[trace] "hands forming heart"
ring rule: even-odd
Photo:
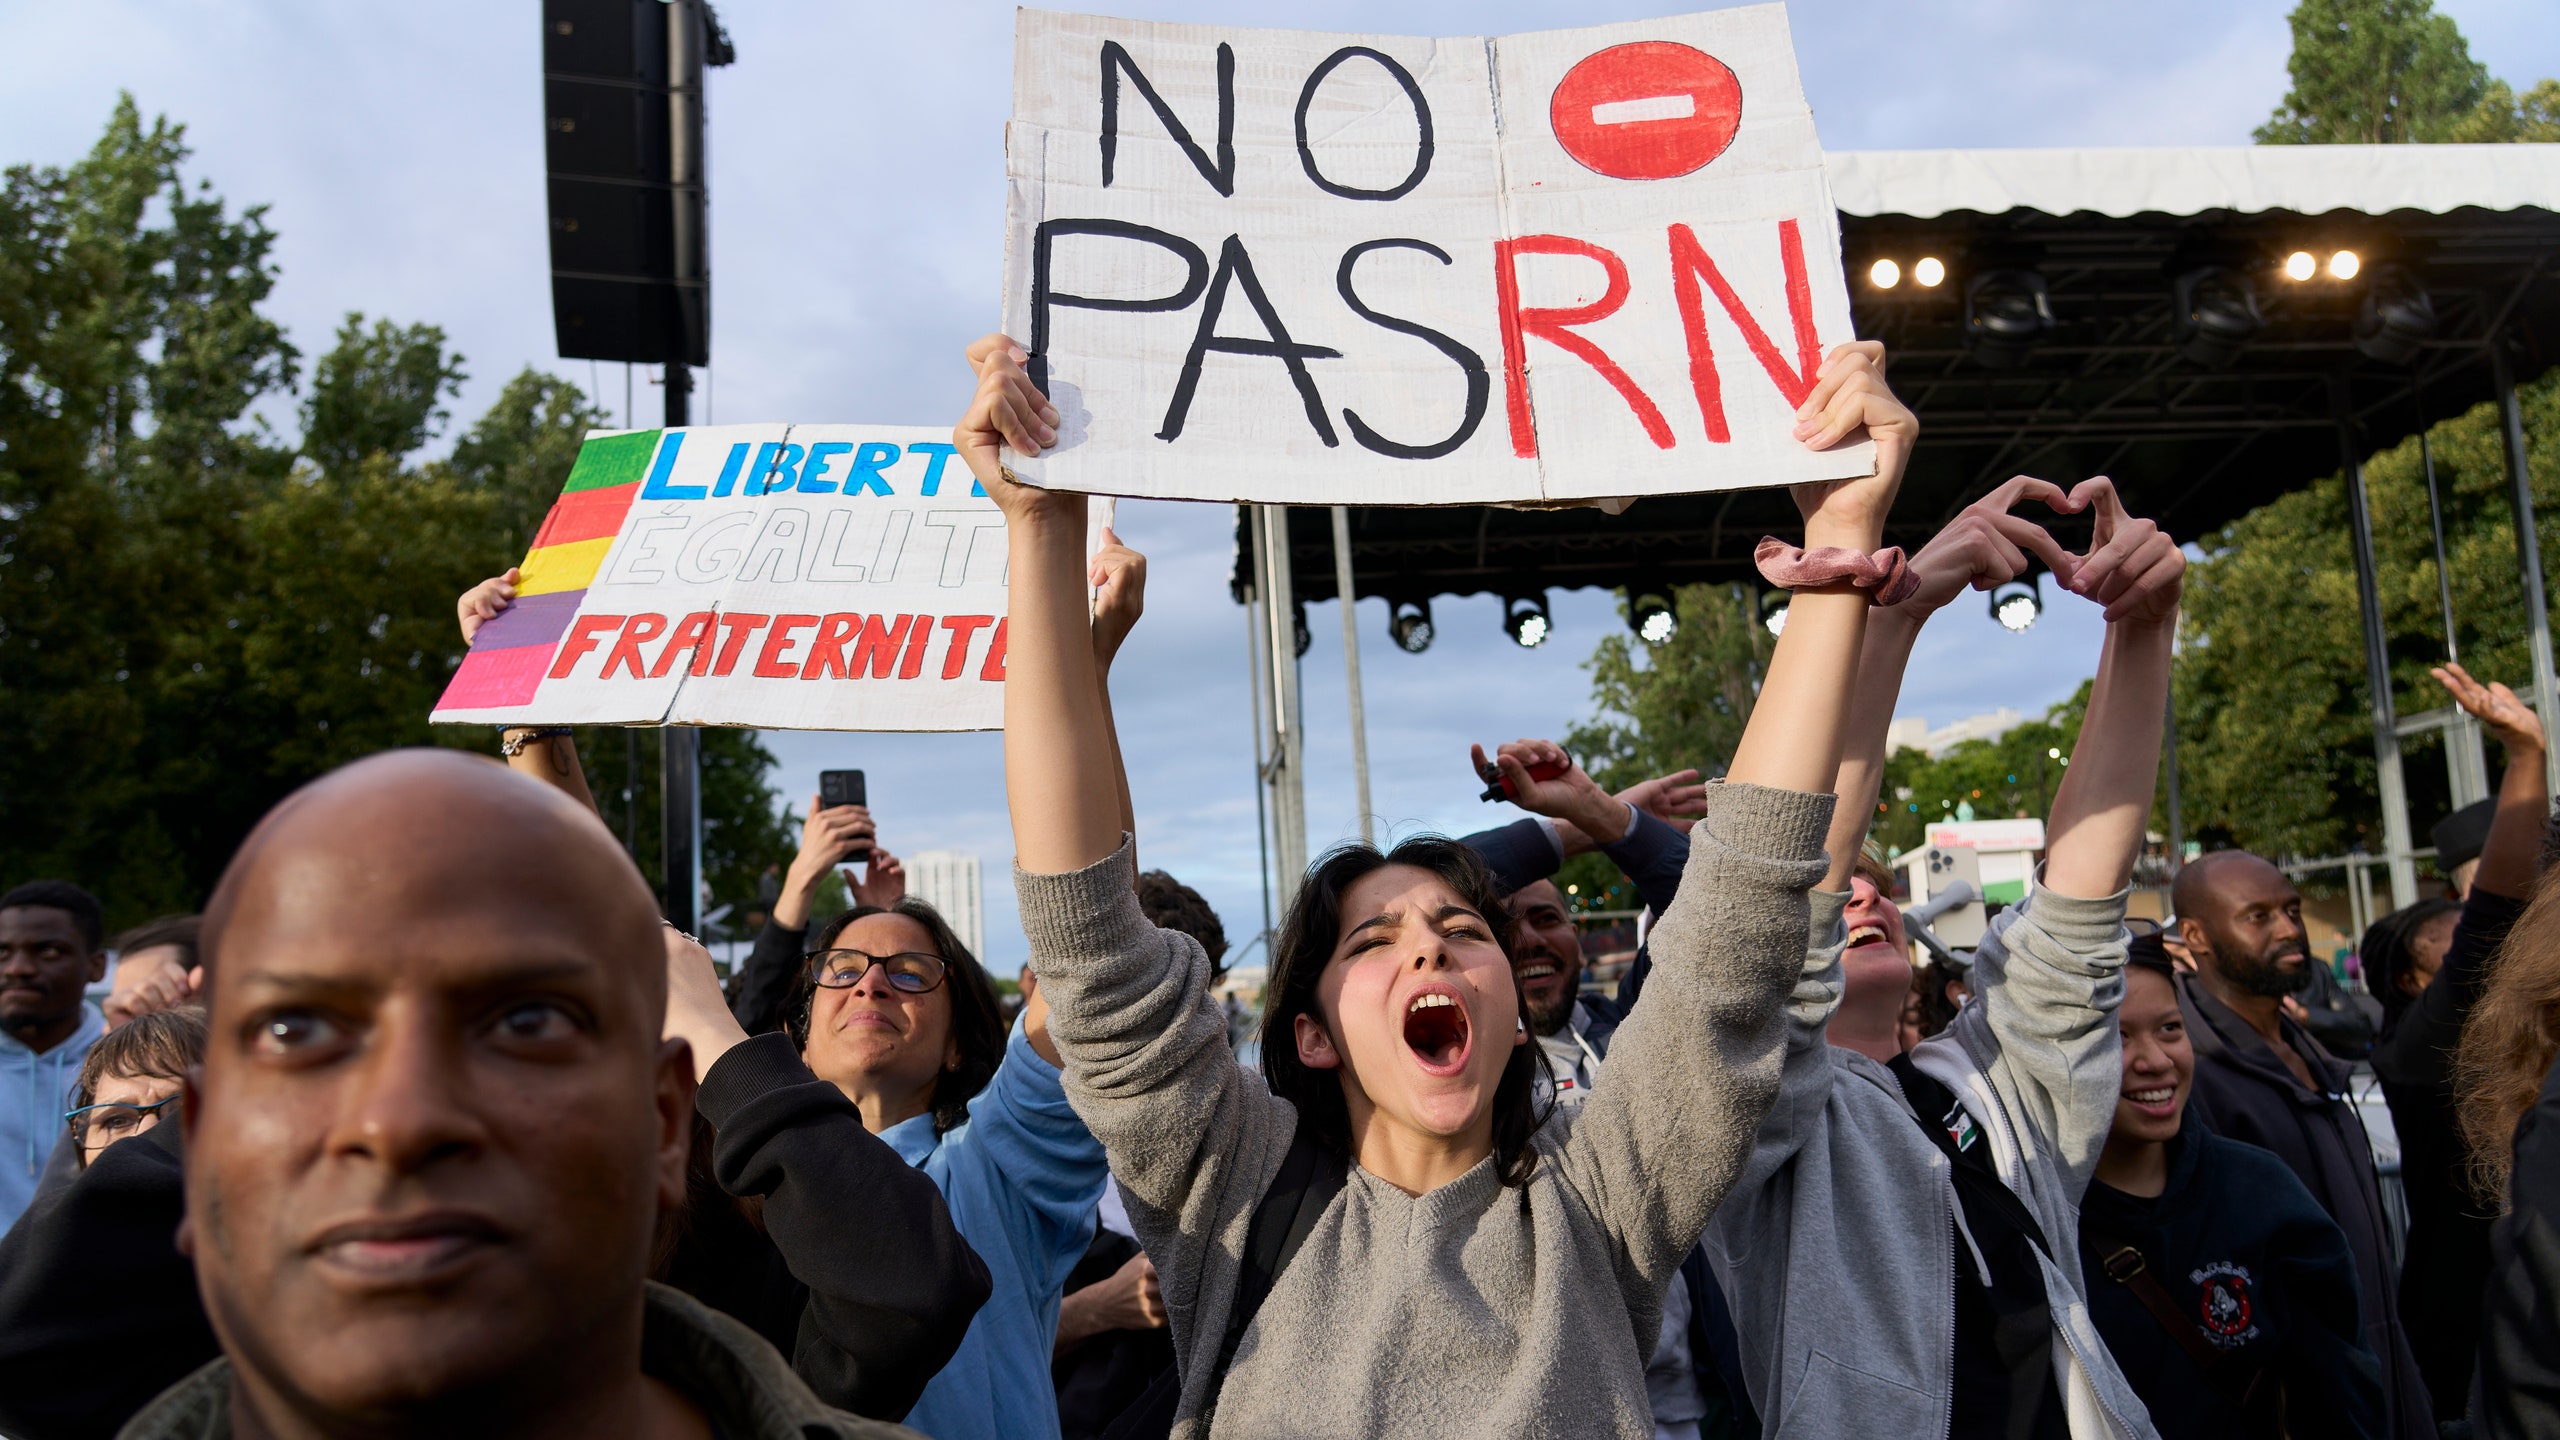
[[[1964,510],[1910,560],[1920,589],[1896,609],[1924,619],[1964,589],[1987,590],[2016,579],[2040,561],[2064,589],[2100,604],[2109,623],[2160,624],[2175,618],[2186,563],[2182,550],[2155,522],[2128,514],[2109,478],[2086,479],[2067,492],[2050,482],[2024,475],[2011,479]],[[2008,511],[2027,501],[2041,502],[2058,514],[2092,513],[2093,536],[2087,553],[2072,554],[2042,526]]]

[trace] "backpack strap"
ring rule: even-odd
[[[1204,1426],[1214,1411],[1219,1391],[1244,1336],[1278,1278],[1323,1213],[1347,1183],[1348,1162],[1319,1143],[1303,1121],[1298,1125],[1281,1167],[1255,1209],[1250,1225],[1228,1324],[1215,1359]],[[1183,1379],[1178,1367],[1163,1372],[1105,1431],[1104,1440],[1152,1440],[1169,1435],[1178,1407]]]
[[[2244,1374],[2235,1369],[2230,1356],[2211,1347],[2148,1265],[2147,1259],[2137,1245],[2092,1230],[2086,1235],[2108,1278],[2127,1289],[2140,1302],[2213,1387],[2235,1406],[2245,1407],[2254,1396],[2263,1367],[2254,1368]]]

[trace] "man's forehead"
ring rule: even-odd
[[[70,913],[51,906],[21,905],[0,909],[0,934],[15,938],[63,938],[84,945],[77,921]]]

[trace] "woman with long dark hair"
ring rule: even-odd
[[[1836,349],[1802,408],[1796,434],[1814,450],[1871,434],[1877,475],[1798,488],[1810,553],[1747,731],[1696,829],[1679,898],[1652,933],[1653,983],[1610,1050],[1610,1079],[1570,1118],[1539,1113],[1519,990],[1502,944],[1505,922],[1479,863],[1446,841],[1336,851],[1300,887],[1275,950],[1263,1034],[1268,1080],[1237,1065],[1197,942],[1147,924],[1136,902],[1105,701],[1087,638],[1084,498],[1020,486],[999,459],[1002,446],[1034,454],[1054,439],[1058,413],[1024,375],[1022,347],[995,335],[970,347],[981,385],[954,443],[1008,519],[1010,594],[1005,746],[1023,920],[1076,1107],[1103,1141],[1139,1237],[1156,1265],[1182,1365],[1173,1434],[1652,1436],[1644,1371],[1666,1285],[1740,1169],[1776,1089],[1784,997],[1801,960],[1869,593],[1901,557],[1875,554],[1915,424],[1882,383],[1879,345]]]

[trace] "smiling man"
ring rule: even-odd
[[[2425,1436],[2435,1432],[2428,1392],[2398,1313],[2390,1225],[2381,1200],[2365,1129],[2347,1095],[2350,1068],[2283,1011],[2282,1000],[2310,983],[2312,966],[2297,888],[2278,868],[2252,853],[2234,850],[2208,854],[2184,866],[2172,893],[2181,936],[2197,968],[2178,977],[2179,995],[2196,1060],[2191,1105],[2214,1133],[2274,1150],[2345,1233],[2356,1262],[2365,1341],[2381,1363],[2386,1418],[2395,1436]]]
[[[694,1070],[686,1042],[660,1038],[667,982],[659,925],[646,887],[593,814],[553,789],[455,751],[405,751],[361,761],[307,787],[273,811],[241,848],[207,911],[211,1041],[186,1106],[186,1218],[180,1231],[224,1356],[170,1389],[124,1428],[131,1440],[239,1435],[586,1435],[762,1437],[908,1433],[828,1411],[754,1332],[646,1279],[661,1217],[683,1203]]]
[[[100,1011],[85,1001],[84,988],[104,974],[103,915],[98,901],[76,886],[57,881],[35,881],[0,895],[0,1232],[12,1225],[31,1200],[48,1159],[64,1129],[63,1117],[87,1052],[106,1029]]]

